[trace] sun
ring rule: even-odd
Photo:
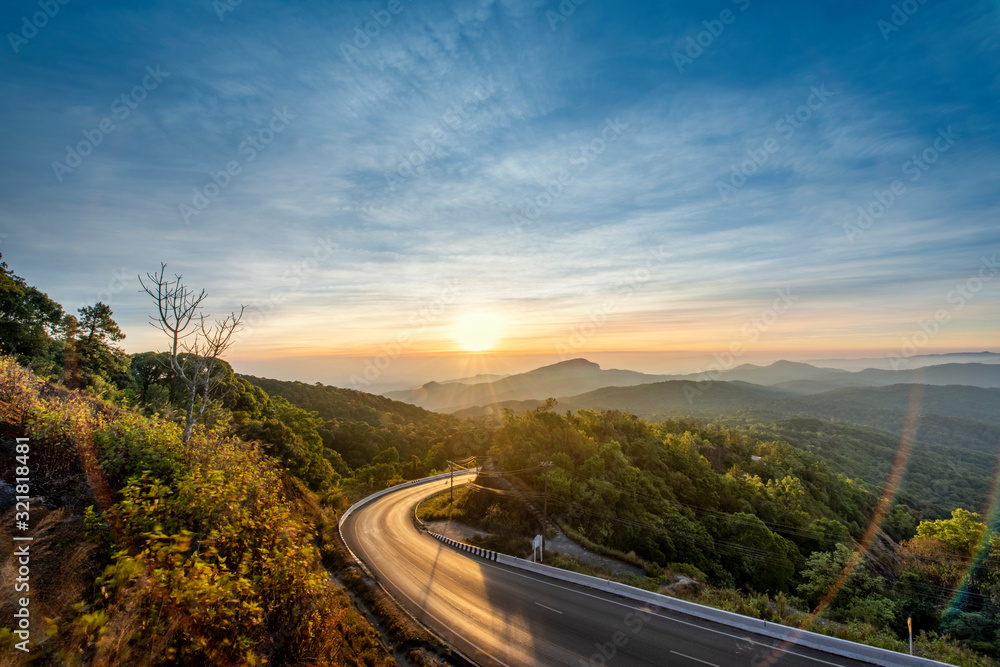
[[[479,352],[491,350],[501,338],[503,321],[499,316],[489,313],[475,312],[462,316],[453,324],[452,337],[465,352]]]

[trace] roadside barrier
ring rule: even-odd
[[[495,551],[490,550],[460,542],[433,532],[427,531],[429,535],[442,542],[458,549],[487,560],[493,561],[497,561],[499,556],[504,556]]]

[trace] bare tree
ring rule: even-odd
[[[232,312],[228,316],[209,325],[209,316],[201,312],[202,303],[207,296],[205,290],[196,293],[182,283],[182,276],[176,273],[173,280],[167,280],[165,272],[166,264],[162,262],[160,272],[146,274],[146,281],[139,277],[143,289],[157,302],[157,316],[150,316],[151,325],[163,331],[170,339],[169,363],[172,369],[185,386],[187,403],[183,440],[188,439],[195,424],[215,397],[225,378],[219,371],[222,367],[219,361],[222,354],[232,346],[235,334],[241,329],[245,306],[241,306],[239,312]],[[200,396],[201,401],[195,414],[195,405]]]

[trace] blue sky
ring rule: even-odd
[[[996,348],[999,282],[989,261],[1000,247],[1000,4],[977,2],[890,3],[768,4],[754,0],[706,3],[516,2],[210,2],[68,2],[64,5],[13,0],[0,9],[3,154],[0,163],[0,250],[10,267],[71,309],[102,299],[111,303],[132,352],[161,346],[144,321],[151,306],[134,277],[165,263],[208,292],[213,313],[250,303],[249,327],[232,356],[248,370],[307,369],[308,378],[342,383],[380,355],[391,357],[379,380],[400,376],[406,358],[456,355],[455,322],[480,314],[497,333],[497,352],[551,360],[619,351],[704,355],[741,345],[740,360],[834,352],[867,356],[897,353],[909,342],[921,352]],[[780,313],[773,305],[780,289],[792,296]]]

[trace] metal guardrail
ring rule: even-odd
[[[492,550],[489,550],[452,539],[430,531],[427,531],[429,535],[442,542],[458,549],[487,560],[493,561],[497,561],[499,557],[504,555]]]

